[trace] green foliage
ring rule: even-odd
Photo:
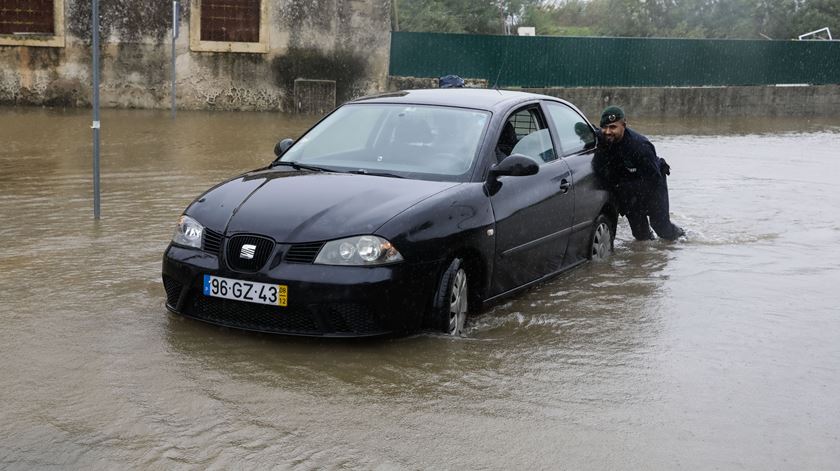
[[[532,26],[536,28],[537,34],[544,35],[583,36],[593,35],[592,23],[587,15],[586,8],[587,1],[582,0],[569,0],[562,3],[549,4],[535,3],[524,6],[522,15],[517,23],[522,26]]]
[[[455,15],[448,11],[442,3],[437,1],[420,1],[401,2],[399,11],[400,15],[399,22],[400,30],[406,31],[425,32],[445,32],[460,33],[465,31]]]
[[[506,23],[508,27],[515,26],[515,19],[529,6],[539,4],[541,0],[392,0],[396,5],[395,11],[399,14],[398,22],[400,31],[466,33],[489,34],[504,34]]]
[[[392,0],[398,2],[400,29],[404,31],[422,31],[497,34],[503,34],[505,22],[513,32],[516,26],[534,26],[538,35],[587,35],[641,37],[733,38],[757,39],[765,36],[777,39],[790,39],[804,33],[828,26],[836,37],[840,37],[840,1],[836,0]]]
[[[798,11],[791,22],[795,28],[793,35],[795,36],[819,29],[825,27],[829,27],[835,39],[840,39],[840,3],[836,0],[809,0],[807,3],[807,8],[803,8]]]

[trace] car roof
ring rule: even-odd
[[[490,111],[506,108],[520,102],[538,99],[546,99],[554,101],[564,101],[550,96],[517,91],[486,89],[464,88],[449,88],[447,89],[429,89],[407,90],[370,96],[354,100],[348,103],[384,103],[451,106],[456,107],[479,109]]]

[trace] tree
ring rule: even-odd
[[[832,32],[833,37],[840,38],[840,3],[836,0],[810,0],[803,2],[802,6],[796,13],[791,21],[792,27],[790,34],[791,38],[799,35],[825,27],[829,27]]]
[[[407,31],[428,31],[491,34],[501,34],[504,30],[503,26],[534,26],[540,35],[588,35],[646,37],[735,38],[758,39],[765,36],[780,39],[794,38],[803,33],[826,27],[831,28],[836,36],[840,36],[840,1],[836,0],[400,0],[400,28]]]
[[[587,2],[583,0],[566,0],[558,3],[534,3],[524,6],[522,15],[518,21],[518,25],[535,27],[537,34],[542,35],[589,36],[593,35],[592,24],[587,13]]]
[[[519,17],[528,5],[535,4],[540,0],[401,0],[399,4],[399,26],[402,31],[443,32],[458,33],[493,34],[503,34],[505,30],[505,24],[510,24],[511,20]]]
[[[400,2],[399,12],[400,16],[399,20],[400,30],[404,31],[427,32],[465,32],[456,17],[450,13],[440,1],[430,0],[414,0],[407,2]]]

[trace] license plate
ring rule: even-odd
[[[217,297],[248,302],[286,307],[288,302],[288,287],[284,285],[261,283],[226,278],[208,275],[204,275],[203,292],[205,296]]]

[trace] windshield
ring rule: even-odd
[[[389,174],[408,178],[458,180],[467,174],[476,158],[481,137],[490,116],[489,112],[448,107],[386,104],[351,104],[343,106],[314,127],[282,156],[281,161],[321,167],[331,170],[376,174]]]

